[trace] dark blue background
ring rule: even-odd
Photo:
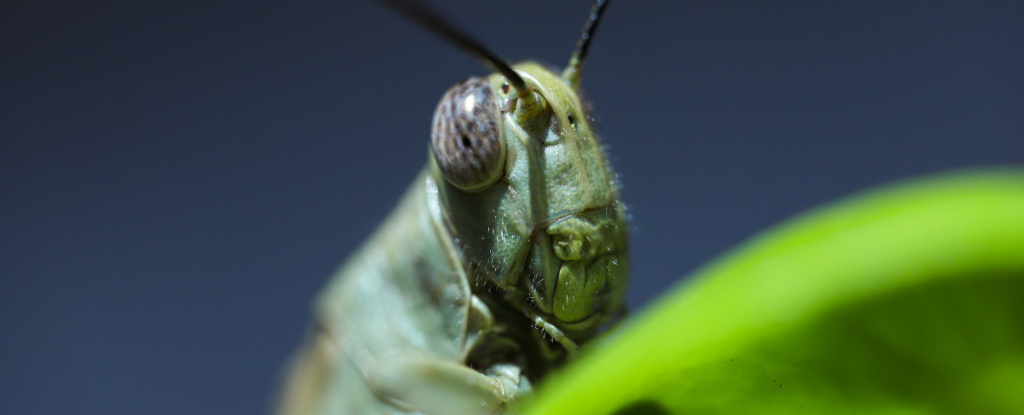
[[[440,94],[462,77],[487,73],[479,64],[376,4],[346,1],[293,5],[258,2],[67,3],[7,2],[0,6],[0,368],[0,409],[9,414],[252,414],[266,411],[282,364],[306,328],[310,302],[325,279],[387,213],[426,158],[431,113]],[[867,187],[923,173],[994,163],[1021,163],[1024,149],[1024,2],[858,2],[846,1],[716,1],[654,2],[619,1],[612,4],[594,45],[583,83],[598,112],[600,129],[626,185],[624,195],[632,210],[634,274],[630,303],[640,307],[694,269],[753,234],[796,213]],[[567,61],[590,1],[438,2],[440,7],[476,36],[510,59],[535,58],[560,65]]]

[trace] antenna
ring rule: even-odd
[[[504,76],[515,90],[521,106],[535,99],[534,95],[521,76],[512,69],[507,62],[489,50],[484,46],[456,27],[433,9],[421,2],[413,0],[379,0],[383,3],[402,13],[417,23],[476,58]]]
[[[605,7],[611,0],[597,0],[591,10],[584,27],[583,32],[571,57],[568,65],[562,74],[562,78],[569,82],[575,89],[579,88],[581,81],[581,74],[588,51],[591,40],[600,20]]]

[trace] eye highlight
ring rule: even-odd
[[[431,139],[432,152],[440,170],[448,182],[461,189],[469,191],[481,189],[491,185],[500,177],[503,170],[506,148],[500,124],[500,111],[491,86],[486,80],[479,78],[468,78],[451,88],[440,101],[434,115],[434,124]]]

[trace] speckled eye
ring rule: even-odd
[[[441,100],[435,112],[431,143],[432,151],[438,166],[448,182],[462,190],[479,190],[492,184],[499,179],[503,171],[506,149],[500,122],[501,112],[491,87],[486,80],[479,78],[468,78],[450,89]]]

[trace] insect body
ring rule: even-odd
[[[628,267],[625,216],[616,179],[576,91],[587,43],[582,41],[567,70],[561,76],[536,63],[523,63],[511,68],[420,6],[404,4],[418,19],[495,66],[499,72],[484,78],[468,78],[447,91],[436,109],[430,143],[431,158],[385,223],[338,271],[317,301],[315,328],[295,362],[285,390],[281,411],[288,414],[394,413],[485,413],[499,411],[529,390],[548,371],[574,352],[578,342],[591,338],[597,328],[621,312]],[[583,38],[589,38],[604,3],[599,1]]]

